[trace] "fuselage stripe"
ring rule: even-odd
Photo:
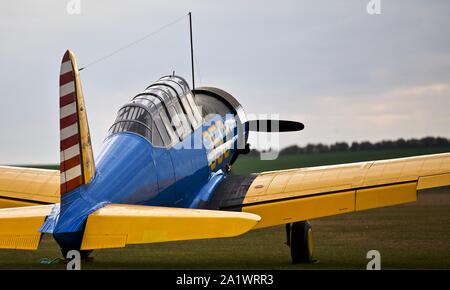
[[[61,172],[61,183],[65,183],[68,182],[73,179],[79,177],[77,176],[81,176],[81,169],[80,165],[77,165],[65,171]]]
[[[71,103],[61,108],[60,109],[60,119],[62,119],[66,117],[75,113],[76,113],[76,102]]]
[[[82,184],[82,180],[81,175],[77,177],[64,183],[65,184],[61,184],[61,188],[65,187],[63,188],[66,190],[62,190],[61,193],[62,194],[63,194],[72,190],[78,187]]]
[[[81,161],[80,159],[80,155],[77,155],[69,159],[62,162],[61,163],[60,167],[61,169],[61,173],[64,172],[65,172],[78,165],[80,165]]]
[[[73,114],[68,116],[64,118],[60,119],[60,130],[65,128],[75,123],[77,123],[78,118],[76,113]]]
[[[78,133],[64,140],[61,140],[60,143],[60,151],[68,149],[70,147],[74,146],[74,145],[79,143]]]
[[[60,108],[65,106],[73,102],[75,102],[76,95],[74,91],[73,93],[60,97]]]
[[[80,154],[80,151],[79,144],[77,144],[65,150],[62,150],[60,153],[60,161],[63,162],[71,158]]]
[[[74,77],[72,72],[70,72],[60,75],[60,86],[64,85],[70,82],[74,81]]]
[[[68,52],[66,52],[63,57],[62,63],[63,62],[64,62],[71,59],[70,58],[70,57]]]
[[[75,85],[74,81],[71,81],[65,84],[61,85],[60,86],[60,97],[62,97],[71,93],[75,92]]]
[[[66,73],[74,71],[73,70],[72,64],[70,60],[66,60],[68,61],[65,61],[61,64],[60,75],[66,74]]]
[[[76,123],[74,124],[73,124],[64,128],[61,128],[60,131],[60,140],[64,141],[64,140],[77,134],[78,134],[78,124]]]

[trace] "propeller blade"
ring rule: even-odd
[[[248,126],[249,131],[258,132],[289,132],[300,131],[304,129],[304,124],[295,121],[281,120],[249,120],[246,125]]]

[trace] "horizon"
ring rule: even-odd
[[[308,143],[303,146],[299,146],[298,144],[289,145],[274,151],[274,152],[278,152],[277,158],[282,155],[288,155],[293,153],[283,153],[284,150],[289,149],[295,146],[299,149],[305,150],[309,146],[323,146],[328,147],[329,151],[298,152],[294,154],[318,154],[344,152],[357,152],[378,151],[382,150],[387,151],[427,149],[437,149],[450,148],[450,138],[439,136],[426,136],[421,138],[416,138],[406,139],[400,138],[393,140],[382,140],[373,142],[367,141],[355,142],[357,141],[349,142],[342,141],[344,142],[337,141],[333,143],[326,144],[322,143]],[[384,142],[397,142],[401,140],[407,141],[421,141],[427,138],[431,138],[435,140],[440,139],[445,139],[448,144],[444,145],[426,146],[417,146],[398,148],[377,148],[351,150],[351,146],[355,143],[360,144],[368,142],[371,146],[375,146]],[[44,167],[49,166],[53,167],[55,166],[59,166],[59,163],[43,162],[44,163],[8,164],[3,164],[6,166],[15,166],[24,167],[39,166]],[[260,150],[255,148],[250,148],[250,152],[248,154],[244,154],[244,156],[249,155],[249,156],[260,153],[264,153],[266,152],[265,148]],[[331,150],[330,146],[341,144],[344,143],[349,146],[347,150],[335,149]]]

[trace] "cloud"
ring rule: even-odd
[[[274,113],[285,119],[291,118],[305,122],[306,129],[298,134],[284,134],[279,137],[282,146],[294,143],[370,140],[429,135],[449,135],[449,116],[450,49],[450,22],[448,13],[450,1],[383,1],[382,16],[367,16],[364,1],[271,1],[117,1],[82,1],[82,14],[70,17],[65,10],[66,0],[31,1],[7,1],[0,11],[0,163],[45,163],[58,161],[58,76],[60,60],[66,48],[72,48],[81,65],[91,62],[189,12],[193,11],[195,48],[201,74],[197,84],[217,86],[233,94],[249,113]],[[95,153],[99,152],[104,138],[120,106],[156,79],[173,71],[189,79],[190,69],[187,21],[181,21],[153,37],[83,71],[82,77]]]

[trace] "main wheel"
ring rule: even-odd
[[[312,228],[308,221],[302,221],[293,223],[290,228],[290,246],[292,262],[295,264],[300,263],[312,263],[314,260],[314,248]]]

